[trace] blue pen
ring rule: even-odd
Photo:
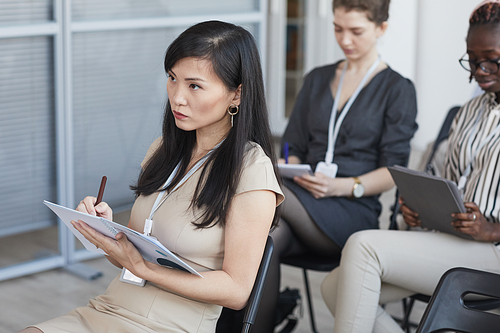
[[[288,142],[285,142],[284,146],[283,150],[284,148],[284,153],[285,163],[288,164],[289,148]]]

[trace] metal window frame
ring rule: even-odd
[[[59,131],[60,127],[60,118],[63,113],[63,95],[62,91],[63,83],[61,79],[62,69],[61,63],[62,55],[62,42],[61,37],[63,29],[61,21],[62,0],[55,0],[53,8],[54,20],[46,23],[30,24],[19,26],[9,26],[0,28],[0,38],[12,38],[42,36],[51,36],[53,40],[54,53],[55,103],[56,129],[56,157],[60,162],[60,135]],[[65,254],[62,245],[66,240],[61,232],[62,228],[60,220],[58,225],[59,235],[59,253],[54,256],[29,261],[0,268],[0,281],[40,272],[64,266],[65,262]],[[57,171],[57,183],[58,199],[61,200],[60,196],[62,184],[59,174],[60,170]]]
[[[191,25],[202,21],[213,20],[229,21],[238,24],[258,24],[258,38],[264,75],[266,71],[267,33],[267,0],[259,0],[259,10],[245,13],[204,15],[98,21],[73,22],[71,12],[71,0],[54,0],[53,12],[54,20],[44,23],[15,26],[0,27],[0,39],[5,38],[43,36],[52,36],[54,40],[54,61],[55,109],[57,184],[57,199],[60,204],[69,207],[75,207],[74,191],[75,187],[74,170],[73,127],[72,59],[72,38],[74,33],[102,31],[167,28]],[[58,231],[59,253],[54,256],[29,261],[0,268],[0,281],[1,281],[62,267],[69,269],[82,261],[102,256],[85,250],[75,250],[75,238],[69,229],[58,219]],[[92,269],[83,267],[83,270],[89,269],[90,273],[81,273],[82,265],[72,271],[88,277],[93,274]]]

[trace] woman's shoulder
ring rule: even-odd
[[[462,109],[472,109],[470,108],[476,109],[479,105],[484,104],[492,104],[490,105],[494,106],[497,104],[495,100],[496,96],[495,93],[491,93],[485,92],[481,94],[478,94],[480,95],[474,97],[465,103],[462,107]]]
[[[284,200],[284,197],[277,178],[271,158],[269,158],[259,144],[254,142],[248,142],[246,145],[246,149],[240,182],[238,186],[237,193],[238,194],[249,191],[265,189],[266,190],[271,190],[277,194],[277,206]]]
[[[162,143],[163,137],[161,136],[156,139],[153,142],[148,149],[146,155],[141,163],[141,167],[144,169],[146,165],[161,145]]]
[[[406,89],[410,89],[415,90],[413,82],[409,79],[403,76],[398,72],[393,69],[388,65],[387,68],[382,71],[384,79],[384,83],[388,86],[392,88]]]
[[[374,77],[370,83],[369,91],[375,94],[387,96],[392,100],[396,99],[401,100],[411,100],[416,102],[416,91],[415,87],[413,83],[410,79],[404,77],[389,66],[388,66],[380,72]]]
[[[341,61],[338,61],[337,63],[331,64],[326,65],[313,68],[311,71],[306,74],[306,80],[323,81],[325,80],[330,81],[331,79],[335,74],[335,72],[338,66]]]
[[[248,166],[252,164],[259,163],[266,163],[268,162],[272,164],[272,163],[271,159],[267,156],[263,149],[258,143],[250,141],[246,145],[245,149],[244,162],[244,166]]]
[[[488,107],[493,108],[498,104],[495,101],[495,93],[483,93],[471,99],[462,105],[454,119],[463,125],[467,125],[471,120],[475,118],[480,111],[485,107],[488,108]]]

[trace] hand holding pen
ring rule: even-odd
[[[288,164],[289,151],[289,147],[288,142],[285,142],[283,146],[283,158],[279,158],[278,160],[278,164]]]
[[[102,199],[105,187],[107,181],[107,177],[105,176],[103,176],[101,182],[97,197],[96,201],[94,205],[95,206],[96,206],[102,202]]]
[[[89,196],[83,199],[79,204],[76,209],[77,210],[91,215],[98,216],[111,220],[113,216],[111,208],[104,202],[102,202],[102,199],[107,179],[107,177],[103,175],[101,183],[97,197],[97,200],[95,197]]]
[[[288,142],[285,142],[283,146],[283,158],[278,159],[278,164],[300,164],[302,163],[300,159],[296,156],[292,155],[293,156],[290,156],[289,151],[289,146]]]

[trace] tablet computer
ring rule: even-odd
[[[463,238],[472,239],[472,236],[456,231],[450,223],[455,220],[451,215],[453,213],[461,213],[466,212],[460,192],[454,182],[449,180],[399,166],[388,167],[401,196],[409,208],[418,213],[421,221],[423,228],[436,230],[456,235]]]

